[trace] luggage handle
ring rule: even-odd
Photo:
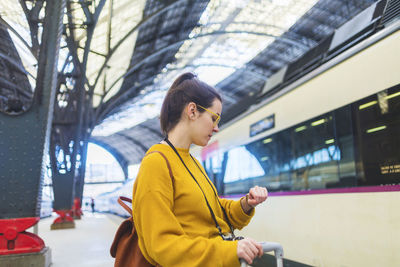
[[[122,196],[121,195],[118,199],[118,203],[132,216],[132,210],[128,205],[123,202],[124,201],[132,203],[132,199]]]
[[[282,246],[278,243],[272,242],[260,242],[263,248],[263,252],[265,253],[267,252],[274,251],[275,256],[277,263],[277,267],[283,267],[283,250]],[[243,259],[240,259],[241,267],[245,267],[247,266],[247,262]]]

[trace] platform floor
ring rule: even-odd
[[[110,267],[114,265],[114,260],[110,255],[109,250],[115,233],[123,218],[110,214],[92,213],[86,212],[81,220],[75,220],[75,229],[50,230],[50,226],[56,217],[52,217],[41,219],[38,226],[38,234],[44,241],[46,246],[50,247],[52,255],[52,263],[51,267]],[[33,232],[33,227],[27,231]]]
[[[38,234],[44,241],[47,247],[51,249],[52,257],[51,255],[52,263],[51,267],[112,267],[114,264],[114,260],[110,255],[109,250],[116,231],[118,227],[124,219],[118,216],[110,214],[95,213],[85,212],[81,220],[75,220],[75,229],[50,230],[50,227],[56,216],[55,212],[53,217],[41,219],[38,225]],[[266,254],[260,259],[256,259],[252,266],[257,267],[261,267],[268,266],[272,267],[276,266],[275,258],[270,255]],[[284,267],[313,267],[284,259],[283,263]],[[29,228],[28,232],[34,232],[34,228]]]

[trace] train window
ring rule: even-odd
[[[400,182],[400,139],[399,135],[400,131],[400,85],[396,86],[353,104],[354,118],[357,134],[357,142],[356,142],[358,154],[357,161],[357,169],[360,185],[370,185],[395,184]]]
[[[400,184],[400,85],[399,85],[346,106],[337,109],[274,134],[232,149],[210,160],[209,169],[213,169],[213,177],[220,194],[226,194],[245,193],[254,185],[266,186],[270,191],[284,191],[318,189],[371,185],[394,184]]]
[[[228,153],[227,169],[225,173],[224,180],[225,183],[229,183],[244,179],[257,177],[259,176],[263,176],[265,173],[256,158],[252,153],[247,150],[245,146],[240,146],[230,150]]]
[[[254,156],[263,170],[264,174],[257,174],[247,181],[225,181],[225,192],[239,193],[239,188],[245,188],[244,192],[253,185],[257,184],[268,187],[270,191],[297,190],[323,188],[327,188],[330,183],[338,183],[339,179],[338,163],[342,157],[341,151],[338,145],[338,141],[334,129],[334,114],[330,113],[321,117],[308,121],[296,126],[278,133],[261,139],[246,145],[247,150]]]
[[[338,146],[334,129],[334,113],[328,113],[323,116],[313,119],[291,128],[285,131],[290,137],[292,142],[291,146],[293,157],[289,165],[289,170],[281,171],[287,173],[289,180],[290,189],[294,190],[313,189],[326,188],[328,184],[337,182],[338,178],[338,161],[341,156],[340,150]]]
[[[220,194],[223,194],[224,190],[224,178],[226,167],[226,160],[227,158],[226,153],[219,151],[215,151],[205,159],[202,163],[210,180],[213,182],[217,189]]]
[[[222,165],[223,153],[219,151],[216,151],[212,157],[210,158],[212,163],[212,167],[213,173],[220,173],[221,171]]]
[[[340,152],[340,157],[337,158],[338,162],[338,178],[337,182],[332,182],[327,184],[327,188],[349,187],[357,185],[356,166],[355,156],[354,149],[354,132],[352,124],[351,113],[351,108],[349,105],[338,109],[333,112],[333,117],[335,121],[334,125],[335,129],[335,143],[337,147]]]

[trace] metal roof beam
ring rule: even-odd
[[[148,149],[149,148],[143,145],[143,144],[132,137],[121,133],[117,133],[114,135],[117,135],[123,137],[128,140],[135,144],[135,145],[139,147],[144,151],[142,152],[146,152]]]
[[[187,38],[173,43],[159,50],[140,61],[131,67],[127,72],[116,79],[107,90],[102,98],[101,103],[106,96],[108,92],[110,92],[113,87],[122,79],[131,74],[144,64],[158,56],[163,53],[171,49],[178,47],[185,41],[189,39],[195,39],[212,35],[233,34],[240,34],[244,33],[271,37],[275,38],[279,38],[279,40],[290,44],[308,48],[308,47],[289,38],[284,37],[280,36],[276,36],[271,34],[258,32],[242,31],[215,31],[215,32],[200,34],[191,38]],[[118,98],[121,98],[128,94],[130,90],[126,90],[125,92],[122,92]],[[102,116],[96,115],[97,121]],[[116,101],[118,100],[113,100]],[[100,113],[100,108],[99,111]]]
[[[2,24],[12,32],[28,49],[35,58],[37,61],[38,57],[38,56],[34,49],[28,44],[16,30],[3,19],[2,19],[0,15],[0,23]]]
[[[116,44],[109,52],[105,61],[98,71],[98,75],[95,80],[92,90],[95,88],[100,78],[103,71],[107,65],[108,62],[112,56],[122,43],[135,32],[145,25],[145,23],[146,23],[155,17],[156,17],[162,14],[167,11],[178,3],[183,2],[189,0],[179,0],[177,1],[172,3],[156,11],[150,15],[145,18],[134,27],[123,37],[119,40]]]
[[[140,124],[139,127],[141,127],[160,137],[164,137],[162,133],[161,132],[154,129],[150,127],[143,124]]]

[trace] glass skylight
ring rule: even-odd
[[[14,43],[16,49],[20,57],[23,66],[27,72],[27,76],[33,90],[35,86],[35,82],[37,67],[37,60],[30,50],[32,44],[29,26],[28,22],[20,4],[19,1],[0,1],[0,23],[7,25],[7,24],[14,30],[7,29],[10,36]],[[40,12],[40,18],[42,19],[44,14]],[[39,27],[39,39],[40,37],[41,29]]]
[[[94,128],[92,135],[97,136],[108,136],[112,134],[135,126],[149,119],[151,119],[159,115],[159,111],[162,104],[162,101],[165,95],[166,90],[158,90],[145,95],[145,97],[134,104],[126,104],[122,111],[113,115],[109,117],[102,123]]]
[[[95,128],[93,134],[105,136],[132,127],[137,123],[156,117],[159,113],[165,92],[179,74],[188,71],[196,73],[200,79],[212,85],[217,84],[237,70],[241,68],[286,31],[318,1],[316,0],[261,0],[257,1],[245,0],[211,0],[201,17],[198,26],[189,34],[189,39],[184,42],[175,56],[177,60],[172,64],[168,64],[156,78],[153,86],[144,88],[145,92],[152,92],[144,103],[136,100],[134,104],[127,104],[122,113],[114,115]],[[143,107],[151,107],[145,112]]]

